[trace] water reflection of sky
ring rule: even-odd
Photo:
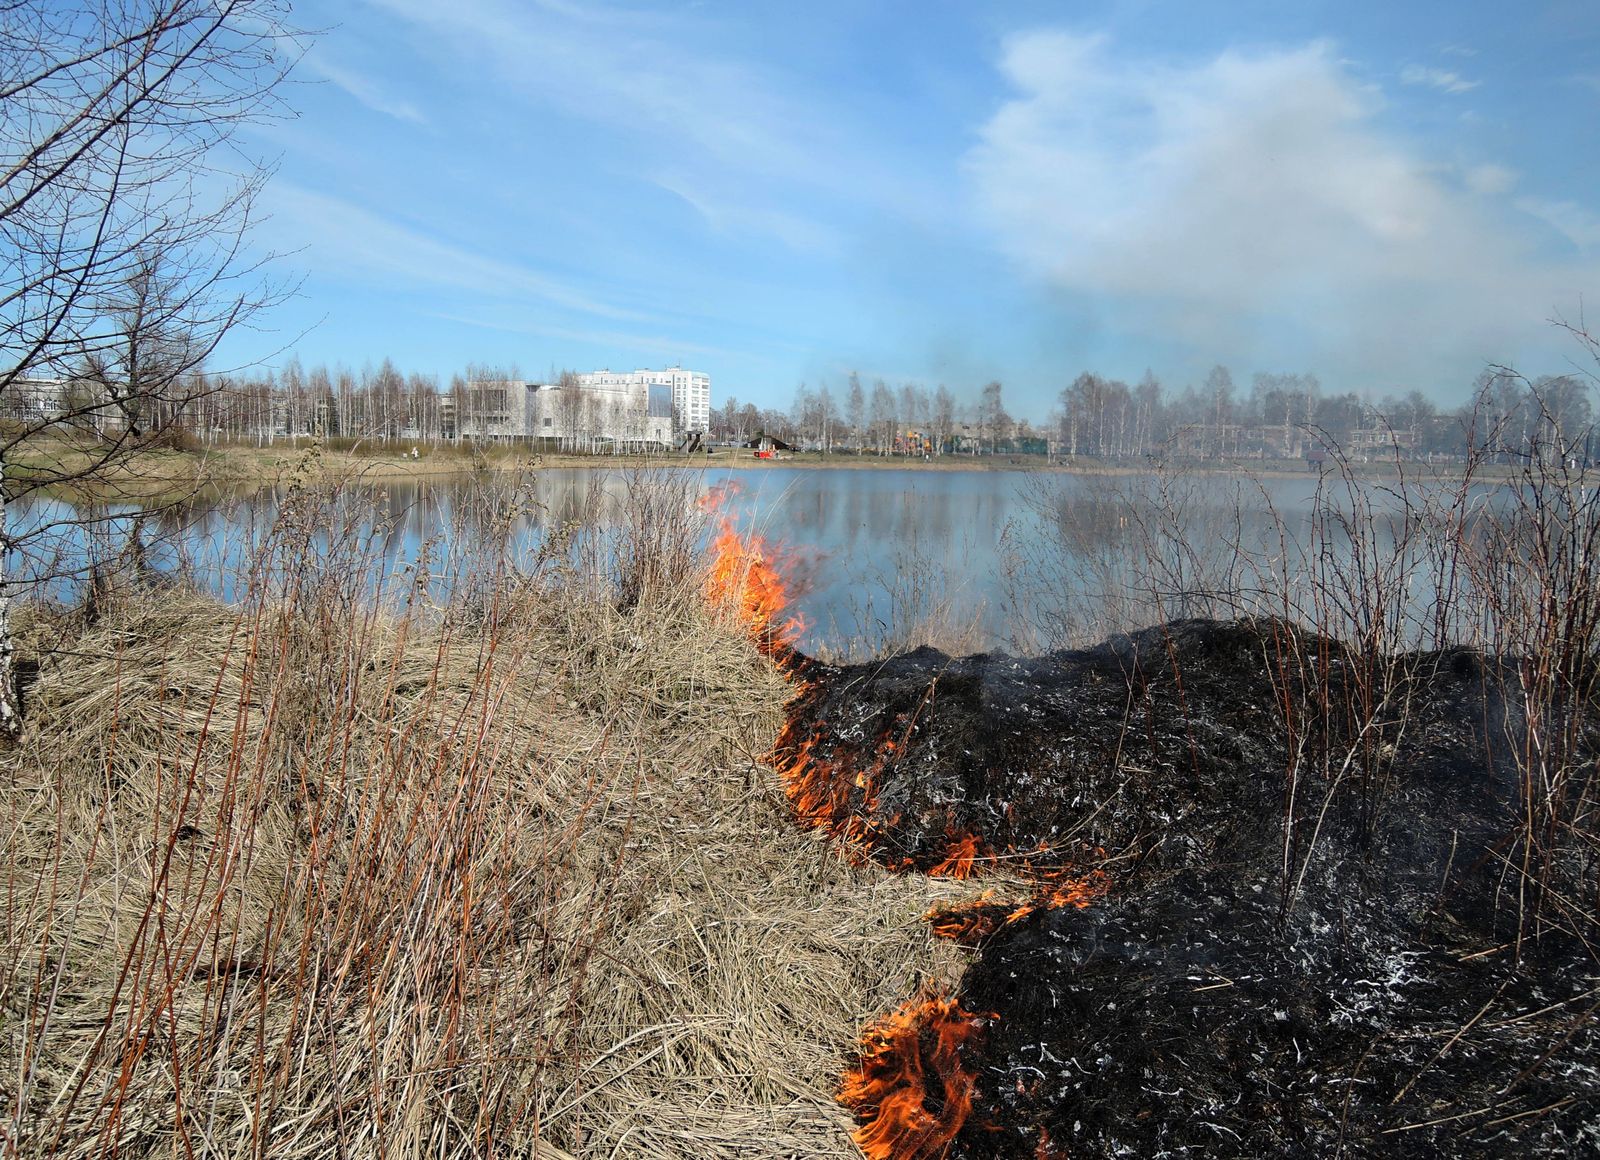
[[[1133,487],[1150,487],[1150,480],[986,471],[747,469],[708,469],[695,477],[701,492],[733,483],[726,509],[742,527],[791,548],[801,564],[797,608],[809,626],[803,646],[879,644],[906,618],[936,613],[980,648],[1008,643],[1014,624],[1015,574],[1039,546],[1082,555],[1127,553],[1139,547],[1122,498]],[[426,556],[437,562],[471,549],[488,535],[486,524],[505,512],[506,492],[466,477],[430,482],[386,481],[351,497],[335,526],[320,533],[319,548],[360,554],[375,578],[398,576]],[[157,566],[172,567],[181,559],[206,584],[231,599],[240,573],[276,521],[286,493],[264,488],[249,496],[211,500],[180,513],[150,517],[147,534]],[[610,530],[623,526],[637,479],[617,470],[543,469],[529,477],[513,522],[514,551],[531,558],[557,529],[577,521]],[[1174,509],[1192,525],[1178,529],[1206,543],[1234,534],[1266,536],[1272,509],[1293,529],[1304,525],[1314,501],[1315,478],[1308,476],[1255,481],[1219,478],[1194,488]],[[96,534],[69,526],[52,541],[38,541],[29,560],[12,562],[33,575],[68,572],[83,559],[94,535],[109,544],[126,531],[127,521]],[[16,527],[73,517],[73,508],[42,498],[12,512]]]

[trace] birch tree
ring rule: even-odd
[[[76,6],[49,0],[8,0],[0,9],[0,408],[9,420],[0,441],[0,493],[14,502],[32,489],[105,476],[133,461],[210,383],[203,368],[223,336],[280,296],[245,249],[256,198],[269,168],[250,159],[240,126],[279,113],[279,85],[300,49],[282,0],[132,0]],[[8,613],[17,579],[0,568],[0,734],[20,731]],[[0,559],[16,557],[43,528],[15,529],[0,499]],[[6,478],[6,466],[30,459],[27,479]],[[45,443],[71,451],[49,457],[32,453]]]

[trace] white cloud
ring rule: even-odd
[[[1465,79],[1453,71],[1418,65],[1410,65],[1401,70],[1400,77],[1402,83],[1409,85],[1431,87],[1452,95],[1463,93],[1478,87],[1480,82]]]
[[[1004,248],[1028,271],[1131,327],[1217,359],[1300,358],[1320,370],[1356,375],[1431,375],[1481,359],[1514,357],[1559,303],[1571,301],[1600,270],[1539,253],[1506,198],[1493,196],[1512,176],[1495,166],[1462,173],[1436,164],[1380,130],[1381,94],[1357,81],[1326,43],[1284,51],[1231,52],[1188,66],[1119,59],[1105,40],[1048,32],[1017,37],[1006,44],[1001,68],[1019,93],[991,118],[967,161],[982,211]]]

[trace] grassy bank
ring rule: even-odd
[[[853,867],[792,826],[779,789],[756,761],[770,745],[788,689],[737,626],[706,604],[701,560],[684,546],[699,516],[682,482],[636,479],[649,518],[610,546],[551,553],[517,572],[485,560],[433,560],[380,603],[362,590],[367,544],[310,491],[299,492],[235,606],[125,576],[79,609],[30,608],[22,617],[28,735],[5,755],[5,953],[0,962],[0,1133],[6,1155],[725,1157],[854,1156],[849,1120],[830,1092],[860,1022],[946,967],[916,918],[942,886]],[[439,603],[424,596],[443,575],[451,595]]]

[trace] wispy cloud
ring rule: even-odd
[[[714,14],[687,10],[664,12],[550,0],[530,5],[494,0],[458,0],[443,6],[432,0],[372,0],[419,34],[419,43],[452,72],[466,62],[489,74],[511,98],[533,110],[553,109],[615,135],[630,165],[644,172],[696,172],[699,187],[738,191],[720,194],[706,220],[716,228],[766,232],[793,246],[814,243],[816,232],[796,208],[802,201],[893,202],[910,180],[880,158],[880,151],[852,136],[860,122],[831,96],[770,60],[759,62],[716,50]],[[697,197],[697,208],[712,206],[709,198]],[[735,195],[744,208],[732,213]]]
[[[748,165],[791,166],[803,128],[791,120],[789,132],[776,131],[782,114],[758,71],[693,50],[693,46],[659,35],[659,18],[599,7],[575,7],[563,4],[509,5],[498,0],[458,0],[447,6],[431,0],[376,0],[377,4],[424,32],[434,49],[478,61],[514,91],[564,106],[591,120],[603,120],[633,131],[662,132],[723,158],[738,158]]]
[[[1464,78],[1454,71],[1419,65],[1408,65],[1400,72],[1400,80],[1405,84],[1415,86],[1430,87],[1448,94],[1455,95],[1470,91],[1478,87],[1480,82]]]
[[[391,282],[398,277],[413,286],[446,287],[492,298],[531,298],[591,315],[624,320],[641,320],[646,316],[605,303],[580,290],[514,263],[492,258],[399,223],[355,203],[278,180],[270,188],[270,199],[277,216],[290,219],[289,233],[303,240],[315,267],[327,272],[339,271]]]
[[[1600,216],[1571,201],[1527,197],[1517,200],[1518,207],[1548,224],[1579,249],[1600,249]]]
[[[799,254],[835,256],[841,250],[841,241],[834,231],[801,215],[757,203],[728,200],[708,193],[689,177],[678,174],[666,174],[654,178],[656,185],[677,197],[692,208],[716,232],[734,235],[760,235],[774,237]]]
[[[1329,44],[1259,53],[1230,52],[1182,67],[1119,57],[1104,40],[1042,31],[1006,43],[1001,69],[1019,92],[988,123],[968,161],[983,211],[1006,250],[1031,273],[1148,332],[1218,358],[1245,358],[1282,348],[1322,369],[1372,376],[1438,375],[1442,366],[1504,354],[1597,272],[1540,252],[1503,195],[1509,172],[1479,168],[1478,177],[1436,164],[1380,129],[1381,95],[1354,78]]]
[[[306,72],[330,82],[367,108],[395,119],[419,125],[427,123],[427,118],[417,106],[407,99],[390,94],[383,85],[363,73],[332,61],[325,53],[314,49],[302,59],[299,67]]]

